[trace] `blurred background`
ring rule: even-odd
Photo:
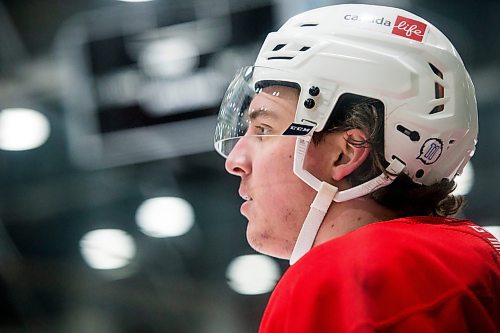
[[[256,254],[245,242],[245,219],[239,214],[238,179],[224,173],[224,160],[213,151],[212,138],[218,106],[229,81],[238,67],[253,63],[265,35],[282,24],[289,17],[307,9],[344,2],[312,0],[162,0],[129,2],[112,0],[0,0],[0,332],[255,332],[270,292],[289,263]],[[467,205],[462,215],[497,233],[500,228],[500,148],[500,40],[500,1],[379,0],[363,2],[403,7],[429,20],[442,30],[457,47],[477,87],[480,130],[478,152],[461,177],[458,192],[466,194]]]

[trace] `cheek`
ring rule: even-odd
[[[265,199],[260,203],[267,208],[261,207],[268,213],[273,212],[275,216],[280,216],[282,221],[293,222],[293,217],[298,215],[303,222],[304,214],[304,206],[306,209],[306,214],[316,192],[305,183],[297,176],[293,173],[293,159],[294,141],[285,149],[262,153],[262,158],[257,160],[253,172],[254,180],[258,180],[259,186],[262,190],[261,194],[265,193]]]
[[[295,175],[289,168],[281,173],[273,174],[269,174],[265,186],[260,194],[264,195],[256,201],[258,203],[257,210],[261,216],[261,220],[266,222],[262,223],[266,230],[279,230],[287,239],[291,237],[296,237],[304,221],[316,192]]]
[[[262,184],[266,183],[272,186],[284,184],[293,184],[295,179],[300,180],[293,173],[293,147],[286,149],[263,149],[259,154],[254,157],[252,167],[252,178]]]
[[[247,238],[252,247],[262,252],[266,249],[276,252],[290,254],[314,196],[317,193],[293,173],[293,157],[294,141],[285,149],[263,150],[254,158],[251,179],[252,192],[255,196],[253,207],[249,216],[249,223],[247,231]]]

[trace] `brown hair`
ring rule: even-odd
[[[363,164],[347,177],[351,186],[359,185],[381,174],[388,165],[384,155],[384,105],[380,100],[352,94],[344,94],[339,99],[323,131],[314,134],[313,141],[316,145],[323,140],[326,135],[335,132],[341,132],[353,129],[360,129],[369,137],[365,140],[348,140],[349,144],[360,147],[365,146],[371,146],[370,155]],[[449,216],[457,213],[463,205],[463,197],[451,194],[456,186],[455,182],[445,179],[435,184],[428,186],[415,183],[406,174],[400,174],[393,183],[370,194],[372,198],[380,204],[394,211],[400,216],[428,215],[435,216]]]

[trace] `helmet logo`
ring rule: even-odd
[[[358,21],[364,23],[371,23],[379,25],[382,25],[390,27],[392,23],[391,22],[390,20],[385,19],[385,17],[376,18],[369,15],[361,15],[359,16],[355,14],[348,14],[344,16],[344,20],[349,21]]]
[[[430,165],[434,163],[438,160],[441,155],[443,148],[443,144],[441,140],[436,138],[430,138],[425,141],[420,150],[420,154],[417,158],[425,164]]]
[[[420,42],[422,41],[426,31],[427,27],[425,23],[415,20],[401,16],[397,16],[397,18],[392,31],[392,34],[398,35],[407,38]]]
[[[282,135],[300,135],[298,136],[306,135],[315,127],[313,126],[303,124],[293,123],[292,123]]]

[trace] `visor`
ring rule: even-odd
[[[294,124],[295,116],[301,90],[300,85],[291,79],[287,80],[287,73],[279,70],[253,66],[245,67],[238,71],[228,88],[221,104],[214,139],[214,145],[217,152],[226,158],[241,137],[264,137],[290,135],[302,136],[310,133],[313,126],[301,124]]]

